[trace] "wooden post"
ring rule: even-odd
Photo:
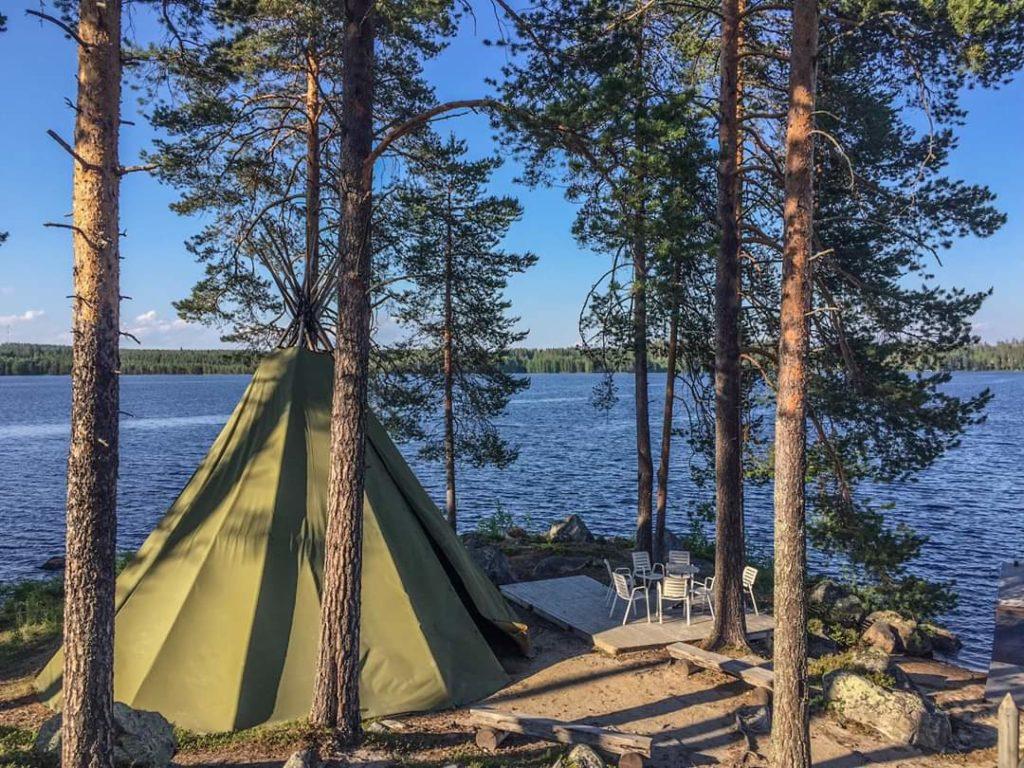
[[[998,729],[997,768],[1018,768],[1019,760],[1019,714],[1018,709],[1010,693],[1007,693],[999,706],[997,717]]]

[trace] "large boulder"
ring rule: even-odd
[[[929,637],[918,625],[914,620],[905,618],[895,611],[886,610],[884,611],[875,611],[867,616],[866,621],[868,626],[867,631],[871,631],[872,627],[879,622],[885,622],[895,632],[899,639],[897,651],[912,656],[926,657],[932,654],[932,643]]]
[[[158,712],[136,710],[121,702],[116,702],[113,707],[114,733],[114,763],[117,768],[167,768],[177,749],[177,743],[172,725]],[[45,722],[40,729],[34,745],[35,750],[59,759],[61,748],[61,715],[57,714]]]
[[[58,555],[49,558],[39,566],[41,570],[53,572],[62,570],[65,568],[66,560],[64,556]]]
[[[906,690],[887,690],[861,675],[847,671],[837,671],[827,675],[823,681],[824,697],[833,712],[841,718],[868,728],[897,744],[912,745],[935,751],[943,751],[951,740],[951,727],[949,717],[917,692]]]
[[[498,586],[514,582],[517,580],[506,555],[499,547],[491,544],[481,544],[476,542],[474,546],[466,546],[470,556],[494,584]]]
[[[585,543],[594,541],[594,537],[580,516],[574,513],[570,515],[564,520],[552,525],[547,535],[547,539],[551,542],[566,543]]]
[[[556,578],[578,574],[589,565],[590,560],[586,557],[566,556],[549,556],[537,561],[532,574],[535,579]]]

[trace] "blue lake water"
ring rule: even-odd
[[[993,604],[999,562],[1024,555],[1024,373],[961,373],[947,386],[949,393],[966,395],[988,387],[995,393],[986,422],[971,429],[960,445],[914,481],[876,488],[873,500],[894,503],[892,522],[905,522],[932,537],[914,568],[923,576],[957,580],[961,605],[945,620],[966,642],[960,660],[970,666],[987,667],[993,620]],[[533,375],[531,388],[515,398],[501,424],[502,432],[521,448],[520,459],[507,470],[460,468],[460,528],[469,529],[499,506],[533,529],[572,512],[580,512],[595,532],[631,535],[635,516],[635,470],[631,378],[619,377],[620,400],[608,413],[596,411],[589,402],[596,376],[581,374]],[[125,376],[122,383],[122,435],[119,547],[128,550],[138,546],[190,477],[234,407],[249,379],[244,376]],[[68,377],[0,377],[0,581],[41,574],[39,563],[63,550],[63,520],[70,391]],[[694,487],[689,478],[690,455],[681,441],[674,447],[668,525],[682,531],[692,502],[711,498],[708,490]],[[748,541],[754,548],[770,550],[772,513],[770,487],[749,487],[746,496]],[[425,462],[406,447],[407,458],[435,500],[443,501],[443,470],[440,464]],[[656,375],[650,390],[659,420],[663,381]]]

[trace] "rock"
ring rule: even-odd
[[[833,711],[840,717],[871,729],[894,743],[912,745],[938,751],[945,749],[951,740],[951,725],[947,715],[934,707],[926,698],[912,691],[887,691],[861,675],[846,671],[837,671],[826,676],[823,682],[824,696]]]
[[[808,655],[812,658],[817,658],[834,654],[840,652],[840,647],[838,643],[831,638],[823,634],[809,630],[808,635]]]
[[[891,674],[893,670],[893,665],[887,653],[875,648],[852,649],[847,656],[849,666],[868,673],[883,674]]]
[[[48,571],[59,571],[64,569],[65,567],[66,560],[64,556],[54,556],[49,558],[39,566],[41,570]]]
[[[548,556],[537,562],[534,568],[533,577],[537,579],[548,578],[553,578],[577,574],[589,564],[589,558],[572,556]]]
[[[136,710],[121,702],[115,702],[113,708],[114,730],[114,763],[117,768],[166,768],[178,748],[172,725],[163,716],[155,712]],[[57,714],[46,721],[40,729],[34,745],[34,750],[59,758],[61,747],[61,715]]]
[[[861,636],[861,642],[886,654],[897,654],[902,648],[902,643],[896,630],[886,621],[879,621],[873,622]]]
[[[318,751],[312,748],[307,748],[297,751],[292,754],[284,764],[283,768],[320,768],[321,762]]]
[[[490,545],[494,543],[492,539],[485,535],[478,532],[468,532],[461,535],[462,542],[466,548],[471,549]]]
[[[499,586],[517,581],[507,557],[499,547],[491,544],[484,544],[467,548],[470,556],[494,584]]]
[[[575,746],[567,755],[560,758],[553,764],[552,768],[606,768],[605,762],[595,750],[589,746],[581,744]]]
[[[737,727],[742,731],[752,734],[766,734],[771,732],[771,708],[765,705],[749,707],[743,707],[738,710],[736,715]]]
[[[904,647],[904,651],[907,655],[919,657],[928,657],[932,655],[933,646],[930,639],[921,629],[915,626],[906,636],[901,635],[901,639]]]
[[[962,647],[962,643],[957,635],[945,628],[940,626],[928,623],[920,623],[919,628],[928,638],[934,650],[946,656],[955,656]]]
[[[592,542],[594,538],[581,517],[574,513],[569,516],[563,521],[553,524],[547,535],[548,540],[552,542],[577,543]]]
[[[505,532],[506,539],[519,540],[527,539],[529,537],[529,533],[524,528],[517,526],[512,526]]]
[[[844,627],[852,628],[860,625],[866,612],[865,607],[860,598],[853,594],[848,594],[836,600],[832,605],[830,613],[832,620]]]
[[[912,656],[930,656],[932,651],[932,644],[927,634],[918,627],[917,622],[905,618],[895,611],[877,611],[869,614],[866,620],[869,631],[872,626],[880,621],[886,622],[899,637],[899,651]]]
[[[824,578],[817,582],[808,595],[809,606],[818,613],[830,614],[833,605],[839,600],[849,594],[849,590],[837,584],[830,579]]]

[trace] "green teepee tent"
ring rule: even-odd
[[[331,355],[295,348],[275,352],[262,362],[235,411],[189,483],[117,581],[115,639],[115,699],[140,709],[156,710],[180,726],[205,733],[306,717],[310,706],[318,642],[328,469],[332,369]],[[444,520],[377,420],[371,416],[367,428],[367,452],[361,650],[361,700],[366,717],[433,709],[475,700],[498,689],[507,679],[494,653],[501,644],[526,650],[526,632]],[[51,704],[59,705],[62,653],[58,653],[37,678],[37,689]]]

